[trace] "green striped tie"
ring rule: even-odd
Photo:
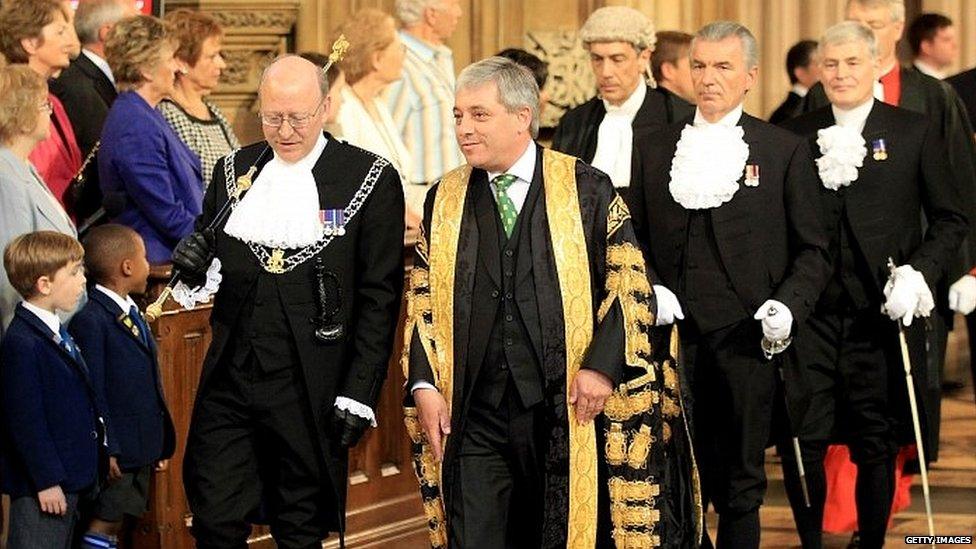
[[[518,213],[513,202],[507,193],[508,188],[518,179],[517,176],[509,174],[502,174],[493,178],[493,183],[495,187],[494,191],[501,221],[507,237],[511,237],[517,219]]]

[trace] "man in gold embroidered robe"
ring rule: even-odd
[[[404,362],[409,391],[406,418],[434,548],[558,548],[689,546],[697,540],[694,476],[673,362],[657,359],[648,336],[653,298],[626,207],[606,175],[573,157],[543,149],[532,140],[538,129],[538,89],[529,71],[497,56],[471,65],[459,75],[455,108],[457,140],[469,164],[449,173],[429,192],[409,290]]]

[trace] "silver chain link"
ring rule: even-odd
[[[389,165],[388,161],[377,155],[362,183],[350,202],[344,209],[346,224],[350,223],[371,193],[383,169]],[[283,258],[283,263],[280,270],[274,271],[274,275],[290,271],[305,262],[314,257],[333,241],[335,235],[324,235],[316,242],[300,249],[295,253]],[[266,271],[271,272],[268,266],[275,249],[248,241],[247,245]],[[229,196],[236,187],[236,180],[234,166],[234,158],[237,151],[233,151],[225,160],[225,183]],[[235,209],[239,201],[235,201],[231,207]]]

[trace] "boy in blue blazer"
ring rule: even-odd
[[[82,263],[84,250],[75,238],[53,231],[41,231],[18,236],[5,248],[3,262],[11,284],[23,298],[0,346],[0,485],[11,500],[7,549],[70,549],[77,515],[79,498],[95,485],[98,469],[100,432],[97,402],[86,365],[76,344],[57,316],[57,311],[73,311],[83,294],[86,281]]]
[[[89,300],[70,322],[70,332],[83,349],[100,406],[104,413],[107,427],[108,477],[92,510],[93,518],[83,540],[83,547],[115,547],[125,516],[138,517],[146,511],[153,469],[162,470],[175,448],[175,431],[165,403],[153,337],[130,294],[142,294],[146,290],[149,268],[143,239],[133,229],[117,224],[109,224],[93,228],[84,239],[86,270],[95,284],[89,291]]]

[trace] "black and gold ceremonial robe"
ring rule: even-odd
[[[648,334],[655,321],[650,308],[652,293],[627,209],[606,175],[571,156],[540,148],[534,180],[542,178],[542,189],[527,221],[538,326],[532,341],[541,364],[546,415],[544,548],[695,546],[700,532],[701,509],[696,472],[682,412],[678,379],[673,361],[657,357],[669,351],[653,349]],[[427,371],[451,410],[451,435],[447,438],[443,462],[437,465],[408,397],[405,420],[413,443],[413,454],[433,547],[446,547],[449,536],[445,510],[458,474],[458,443],[471,392],[468,378],[478,365],[468,361],[473,311],[473,288],[480,238],[497,238],[479,233],[472,189],[489,183],[485,171],[463,166],[447,174],[428,194],[423,225],[410,280],[403,366],[408,380],[419,370]],[[595,422],[578,426],[568,399],[569,386],[581,367],[607,371],[606,365],[619,362],[616,390]],[[598,539],[598,521],[602,532],[612,532],[612,539]]]

